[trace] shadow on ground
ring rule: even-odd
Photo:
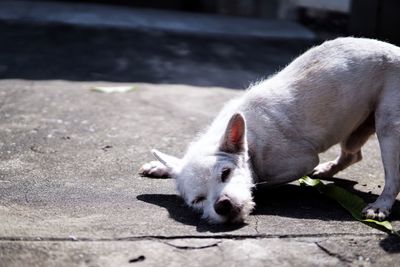
[[[385,251],[389,253],[394,254],[400,253],[400,237],[392,235],[388,235],[387,237],[380,241],[379,246]]]
[[[245,224],[227,225],[209,224],[204,220],[202,220],[200,215],[185,205],[183,201],[179,196],[175,195],[153,194],[143,194],[136,197],[141,201],[162,207],[168,210],[170,217],[176,221],[187,225],[196,226],[196,230],[199,232],[210,232],[214,233],[229,232],[240,228],[246,225]]]
[[[257,205],[253,214],[258,215],[273,215],[296,218],[327,220],[338,220],[343,221],[354,220],[354,218],[335,201],[319,193],[315,188],[309,187],[302,187],[292,184],[285,184],[287,185],[278,186],[274,188],[262,187],[257,189],[254,193],[254,198]],[[337,185],[362,198],[367,204],[375,201],[378,195],[357,190],[353,187],[357,182],[336,177],[323,180],[333,182]],[[398,211],[400,207],[400,202],[396,200],[394,205],[392,214],[390,220],[400,220],[400,214]]]
[[[256,189],[254,193],[254,197],[256,204],[256,208],[251,215],[271,215],[294,218],[307,219],[317,219],[325,221],[331,220],[340,221],[354,221],[353,217],[333,200],[317,192],[316,188],[307,187],[303,187],[293,184],[288,184],[275,187],[265,187]],[[138,200],[153,204],[167,209],[171,218],[181,223],[189,225],[196,226],[198,232],[210,231],[211,232],[228,232],[244,226],[242,225],[209,225],[206,221],[200,219],[200,215],[196,213],[186,206],[181,198],[176,195],[150,194],[143,194],[136,197]],[[374,194],[366,193],[353,188],[356,182],[338,178],[331,179],[336,184],[361,197],[367,202],[373,202],[378,196]],[[394,212],[389,219],[393,220],[400,220],[399,212]],[[396,201],[393,210],[398,210],[400,206],[399,201]],[[389,244],[391,244],[391,239],[388,240]],[[393,251],[397,248],[391,248]],[[384,246],[386,243],[382,241]]]
[[[12,24],[2,22],[0,28],[0,79],[8,79],[13,78],[35,80],[49,80],[56,79],[80,81],[141,82],[171,84],[185,84],[199,86],[218,86],[243,89],[252,83],[275,72],[285,66],[295,57],[312,45],[310,41],[290,40],[279,41],[254,39],[226,38],[182,35],[152,31],[105,28],[94,28],[76,27],[64,25],[30,25]]]

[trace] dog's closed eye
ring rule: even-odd
[[[229,178],[231,171],[231,169],[227,168],[223,169],[223,170],[221,174],[221,181],[223,182],[227,182],[225,181]]]
[[[198,204],[204,201],[206,198],[205,196],[199,196],[195,198],[192,202],[192,204]]]

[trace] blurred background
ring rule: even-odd
[[[311,46],[339,36],[359,36],[375,38],[398,44],[400,40],[400,19],[397,15],[400,5],[400,1],[390,0],[191,0],[171,0],[167,1],[149,0],[71,0],[67,1],[5,0],[0,2],[0,78],[17,78],[38,80],[57,79],[87,81],[138,82],[175,84],[180,83],[201,86],[221,86],[231,88],[246,88],[250,83],[266,77],[282,68],[296,56]]]
[[[319,32],[329,32],[387,39],[396,42],[400,41],[399,33],[395,30],[400,26],[400,21],[397,15],[400,5],[399,1],[393,0],[283,0],[172,0],[168,1],[150,0],[118,0],[114,1],[100,0],[96,1],[92,0],[74,0],[69,2],[85,2],[132,6],[136,7],[174,10],[221,15],[240,16],[260,18],[292,20],[297,21]]]
[[[342,34],[361,35],[367,37],[373,37],[387,39],[395,42],[399,42],[400,38],[396,30],[400,24],[400,19],[396,16],[399,10],[400,5],[399,1],[393,0],[282,0],[175,0],[164,1],[156,0],[116,0],[112,1],[106,0],[53,0],[53,2],[62,2],[71,4],[78,3],[98,3],[111,6],[116,5],[130,7],[146,8],[219,15],[239,16],[257,18],[277,19],[297,21],[315,30],[325,32],[333,32]],[[42,2],[37,0],[29,0],[32,2]]]

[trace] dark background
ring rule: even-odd
[[[275,19],[286,19],[295,20],[312,29],[323,34],[330,33],[334,33],[347,34],[355,36],[375,38],[399,44],[400,42],[400,16],[398,16],[400,9],[400,1],[396,0],[350,0],[350,8],[349,12],[340,12],[319,7],[316,8],[311,5],[306,6],[304,5],[293,7],[289,15],[282,17],[278,11],[282,1],[278,0],[218,0],[214,1],[206,0],[172,0],[168,1],[152,0],[118,0],[114,1],[100,0],[52,0],[62,2],[74,2],[97,3],[112,5],[121,5],[144,8],[149,8],[184,11],[190,12],[252,17]],[[320,2],[317,0],[313,2]]]

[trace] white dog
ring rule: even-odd
[[[318,177],[330,177],[352,164],[362,159],[361,147],[373,133],[377,132],[385,174],[385,185],[382,193],[374,203],[368,205],[363,211],[364,217],[382,220],[387,217],[400,189],[400,48],[377,40],[354,38],[340,38],[310,49],[277,74],[253,86],[240,97],[229,102],[222,110],[205,133],[190,145],[184,157],[180,159],[162,153],[156,150],[151,151],[158,160],[143,165],[140,171],[141,175],[158,177],[167,176],[176,178],[177,189],[188,205],[203,212],[203,217],[213,222],[242,222],[253,208],[252,189],[256,183],[263,182],[274,184],[286,183],[308,174]],[[319,161],[318,154],[338,143],[341,147],[341,152],[336,160],[318,165]]]

